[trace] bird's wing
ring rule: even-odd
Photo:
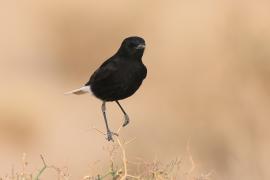
[[[96,82],[101,81],[105,79],[106,79],[112,75],[116,72],[117,72],[117,70],[116,65],[114,61],[105,61],[93,74],[90,78],[90,80],[84,85],[92,85],[90,84],[94,82],[94,81]]]

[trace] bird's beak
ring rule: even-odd
[[[145,48],[145,44],[138,44],[140,45],[136,46],[136,49],[144,49]]]

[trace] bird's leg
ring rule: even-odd
[[[124,120],[123,127],[124,127],[128,124],[130,120],[129,121],[129,116],[128,115],[118,101],[116,101],[116,102],[120,108],[124,115]]]
[[[103,101],[101,109],[102,109],[102,111],[105,122],[107,133],[107,140],[109,141],[113,141],[113,137],[111,136],[115,135],[119,135],[118,134],[110,131],[107,120],[106,113],[106,103],[107,102]]]

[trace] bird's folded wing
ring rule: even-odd
[[[106,79],[115,74],[116,71],[117,73],[117,69],[118,70],[113,62],[106,62],[102,64],[93,74],[90,79],[85,85],[91,85],[91,83],[101,81]]]

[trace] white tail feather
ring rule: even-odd
[[[91,93],[91,91],[90,86],[84,86],[82,87],[78,89],[77,89],[64,93],[65,95],[74,94],[79,95],[87,93]]]

